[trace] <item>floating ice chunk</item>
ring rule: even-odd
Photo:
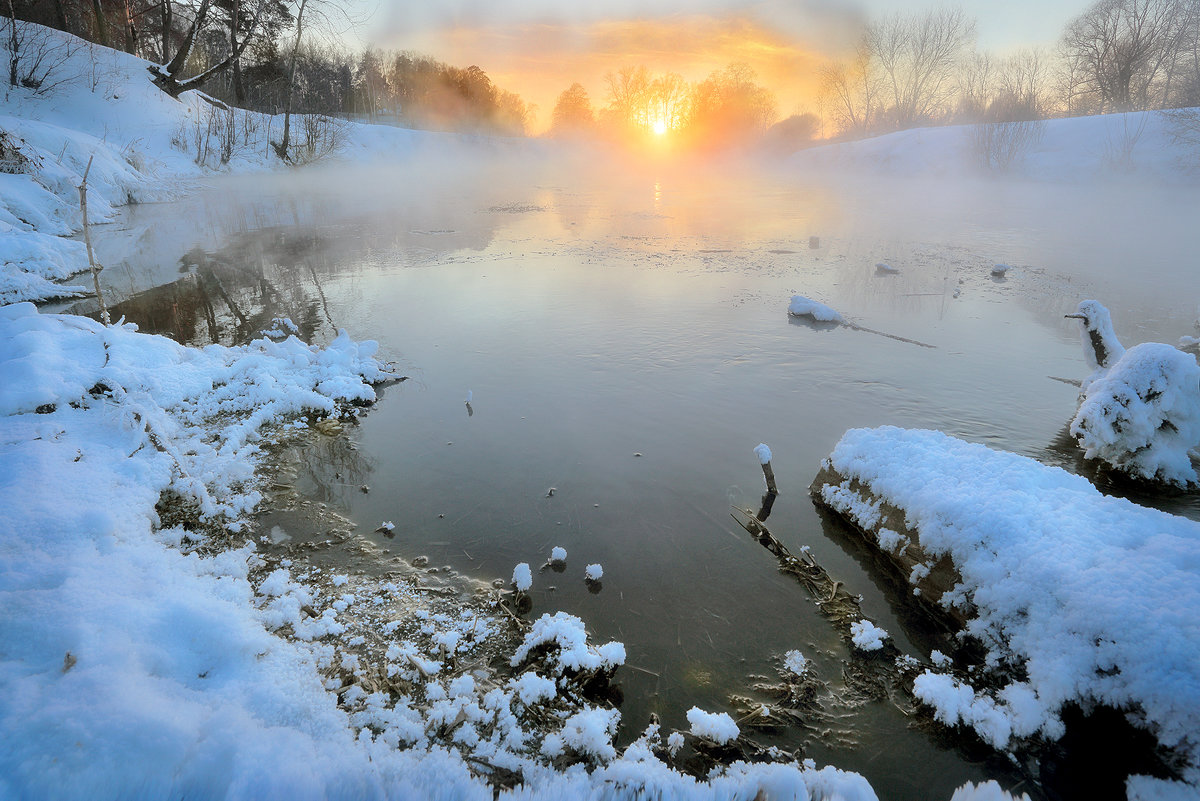
[[[377,530],[383,532],[392,532],[395,527],[394,523],[391,521],[385,521],[380,524]]]
[[[770,448],[765,444],[761,443],[754,448],[754,452],[759,459],[761,465],[765,465],[771,463],[772,455]]]
[[[532,582],[532,578],[531,569],[528,563],[523,562],[517,564],[514,568],[512,576],[512,582],[519,592],[526,592],[531,588]]]
[[[862,651],[872,651],[881,649],[889,635],[885,630],[874,625],[871,621],[865,619],[855,622],[850,625],[853,644]]]
[[[839,312],[824,304],[796,294],[790,301],[788,312],[791,316],[802,317],[808,317],[819,322],[842,322],[843,318]]]
[[[599,563],[587,565],[585,569],[585,580],[590,581],[598,581],[602,579],[604,572],[602,567]]]
[[[470,390],[468,390],[465,397],[465,402],[469,404],[473,398],[473,392]]]
[[[1011,269],[1010,265],[1002,263],[997,263],[992,266],[990,273],[991,275],[997,277],[1003,277]]]
[[[894,274],[899,272],[899,270],[886,262],[877,262],[875,266],[878,274]]]
[[[560,563],[565,562],[567,558],[567,552],[562,546],[556,546],[552,548],[550,559],[551,562]]]
[[[690,733],[696,736],[710,740],[719,745],[727,744],[737,739],[740,734],[739,728],[730,716],[726,713],[709,713],[693,706],[686,714],[687,719],[691,725]]]

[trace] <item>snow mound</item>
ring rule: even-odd
[[[517,564],[514,568],[512,576],[512,583],[518,592],[526,592],[532,587],[532,576],[531,569],[528,563],[523,562]]]
[[[807,317],[819,322],[842,322],[843,318],[841,314],[827,305],[800,295],[794,295],[790,301],[788,311],[789,315],[797,317]]]
[[[798,650],[790,650],[785,653],[783,665],[788,672],[796,676],[802,675],[807,669],[809,665],[809,660]]]
[[[692,707],[685,715],[691,726],[690,732],[695,736],[710,740],[718,745],[725,745],[737,739],[740,734],[739,728],[730,716],[726,713],[710,713],[702,710],[697,707]]]
[[[885,642],[889,635],[885,630],[874,625],[871,621],[864,619],[851,623],[850,627],[852,643],[861,651],[873,651],[882,649]]]
[[[543,646],[554,646],[548,657],[555,676],[561,676],[566,671],[585,671],[614,670],[625,662],[625,650],[623,644],[615,641],[594,649],[588,645],[586,632],[582,619],[564,612],[558,612],[552,616],[546,612],[536,621],[511,659],[512,666],[516,667],[522,664],[533,651]]]
[[[1180,485],[1195,484],[1198,480],[1188,452],[1200,445],[1200,367],[1193,356],[1163,343],[1144,343],[1131,348],[1107,369],[1102,370],[1088,382],[1080,407],[1070,426],[1070,431],[1084,448],[1086,458],[1099,459],[1113,467],[1137,477]]]
[[[949,801],[1029,801],[1029,796],[1023,793],[1018,796],[1014,796],[1006,791],[996,782],[992,780],[979,785],[969,782],[956,789]]]

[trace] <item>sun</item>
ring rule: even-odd
[[[662,120],[656,120],[651,127],[653,133],[657,136],[664,136],[668,131],[668,126],[666,122]]]

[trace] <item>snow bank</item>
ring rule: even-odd
[[[915,691],[945,723],[970,725],[997,748],[1039,734],[1055,740],[1064,732],[1059,712],[1071,702],[1133,708],[1135,720],[1190,761],[1190,782],[1200,782],[1200,626],[1200,523],[1102,495],[1085,479],[1016,455],[957,440],[939,432],[885,428],[848,430],[825,463],[845,480],[822,494],[823,500],[865,529],[877,524],[880,501],[901,509],[926,553],[949,556],[961,579],[941,601],[969,611],[965,630],[988,649],[987,666],[999,689],[978,689],[952,676],[928,672],[917,679]],[[1028,676],[1023,680],[1011,678],[1008,667]],[[877,500],[874,505],[864,502],[860,488]]]
[[[45,47],[62,61],[52,75],[53,88],[40,92],[24,87],[5,87],[0,116],[0,156],[17,168],[19,174],[0,174],[0,304],[92,294],[91,278],[67,287],[52,283],[89,269],[83,242],[69,238],[83,231],[78,187],[87,171],[89,223],[111,221],[120,206],[134,202],[153,202],[175,197],[206,176],[219,172],[250,173],[288,169],[275,155],[267,140],[279,137],[283,118],[240,110],[220,111],[194,90],[173,99],[153,85],[144,59],[88,43],[67,33],[17,21],[20,36],[44,37]],[[347,122],[339,123],[341,145],[334,157],[348,160],[395,159],[430,144],[454,144],[459,136]],[[220,115],[229,115],[237,137],[223,151],[210,131],[226,122]]]
[[[343,339],[324,352],[293,342],[277,349],[262,342],[236,349],[187,350],[168,340],[65,315],[41,315],[28,303],[0,308],[0,556],[0,684],[0,797],[88,798],[125,796],[308,797],[330,793],[371,796],[418,797],[448,791],[482,798],[461,759],[432,751],[425,762],[403,753],[384,754],[356,740],[333,696],[322,687],[311,652],[268,633],[246,576],[256,557],[252,544],[205,560],[171,546],[202,535],[182,529],[159,531],[155,505],[166,488],[203,495],[213,515],[244,511],[257,497],[251,485],[255,430],[303,407],[331,408],[337,399],[374,397],[364,379],[382,374],[366,346]],[[265,592],[284,595],[286,577],[274,576]],[[255,402],[274,408],[272,415],[250,410]]]
[[[40,314],[29,303],[0,307],[0,618],[0,797],[86,799],[101,797],[491,799],[494,790],[476,775],[481,764],[511,769],[525,780],[510,796],[523,799],[610,798],[614,787],[681,800],[786,791],[794,798],[875,799],[863,777],[813,765],[733,765],[704,782],[683,776],[641,746],[618,755],[612,743],[618,712],[561,702],[555,679],[569,670],[612,670],[626,659],[621,643],[590,647],[581,620],[562,613],[536,621],[521,654],[545,647],[551,678],[530,671],[498,688],[454,667],[454,656],[473,659],[495,625],[471,609],[432,613],[420,607],[403,620],[391,605],[406,589],[352,575],[322,574],[319,591],[310,566],[298,577],[289,562],[267,571],[252,542],[236,547],[237,518],[256,502],[253,471],[262,431],[306,410],[322,413],[373,398],[370,382],[386,375],[373,357],[374,346],[341,336],[326,349],[262,340],[239,348],[186,349],[166,339],[71,316]],[[180,527],[162,528],[155,506],[165,489],[201,498],[211,524],[224,521],[236,544],[205,558],[194,546],[210,535]],[[364,634],[390,637],[383,666],[363,663]],[[569,752],[597,762],[594,771],[551,769],[548,755]],[[412,696],[365,690],[384,667]],[[343,613],[357,604],[361,620]]]

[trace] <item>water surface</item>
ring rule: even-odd
[[[248,331],[284,311],[318,341],[339,327],[379,343],[412,379],[389,389],[353,434],[360,447],[332,480],[308,487],[318,499],[343,506],[364,533],[393,520],[394,539],[373,533],[383,548],[486,579],[510,576],[518,561],[535,567],[532,616],[564,609],[585,619],[596,640],[619,639],[626,644],[622,741],[633,739],[657,712],[666,728],[685,729],[689,706],[738,714],[730,696],[767,699],[753,684],[775,679],[783,652],[797,648],[816,663],[825,712],[806,723],[754,732],[753,737],[865,775],[884,799],[946,798],[963,781],[998,778],[1011,787],[1020,774],[912,721],[902,699],[864,698],[845,676],[856,659],[804,589],[730,517],[733,507],[757,509],[765,486],[753,446],[769,443],[780,491],[767,525],[794,553],[805,545],[832,575],[862,597],[863,614],[890,632],[899,650],[923,660],[943,641],[835,521],[819,514],[807,491],[820,463],[847,428],[884,425],[931,428],[1078,471],[1082,458],[1063,437],[1079,390],[1063,380],[1086,374],[1075,323],[1061,317],[1087,296],[1109,304],[1126,345],[1193,334],[1197,297],[1187,279],[1191,225],[1173,211],[1196,201],[1186,190],[1062,187],[995,182],[888,185],[747,174],[707,176],[662,169],[603,181],[541,169],[480,170],[476,164],[435,182],[409,172],[348,176],[354,193],[309,184],[283,202],[273,187],[241,192],[243,206],[193,198],[195,253],[176,264],[127,246],[126,273],[138,275],[137,261],[196,274],[208,293],[185,325],[175,296],[160,303],[161,327],[191,341]],[[859,328],[814,326],[785,314],[793,293],[832,304]],[[1200,518],[1194,496],[1140,499]],[[204,253],[242,276],[204,283]],[[565,570],[539,569],[556,545],[569,551]],[[604,565],[599,587],[582,580],[589,563]],[[1003,279],[990,275],[997,262],[1013,265]],[[164,209],[146,208],[147,232]]]

